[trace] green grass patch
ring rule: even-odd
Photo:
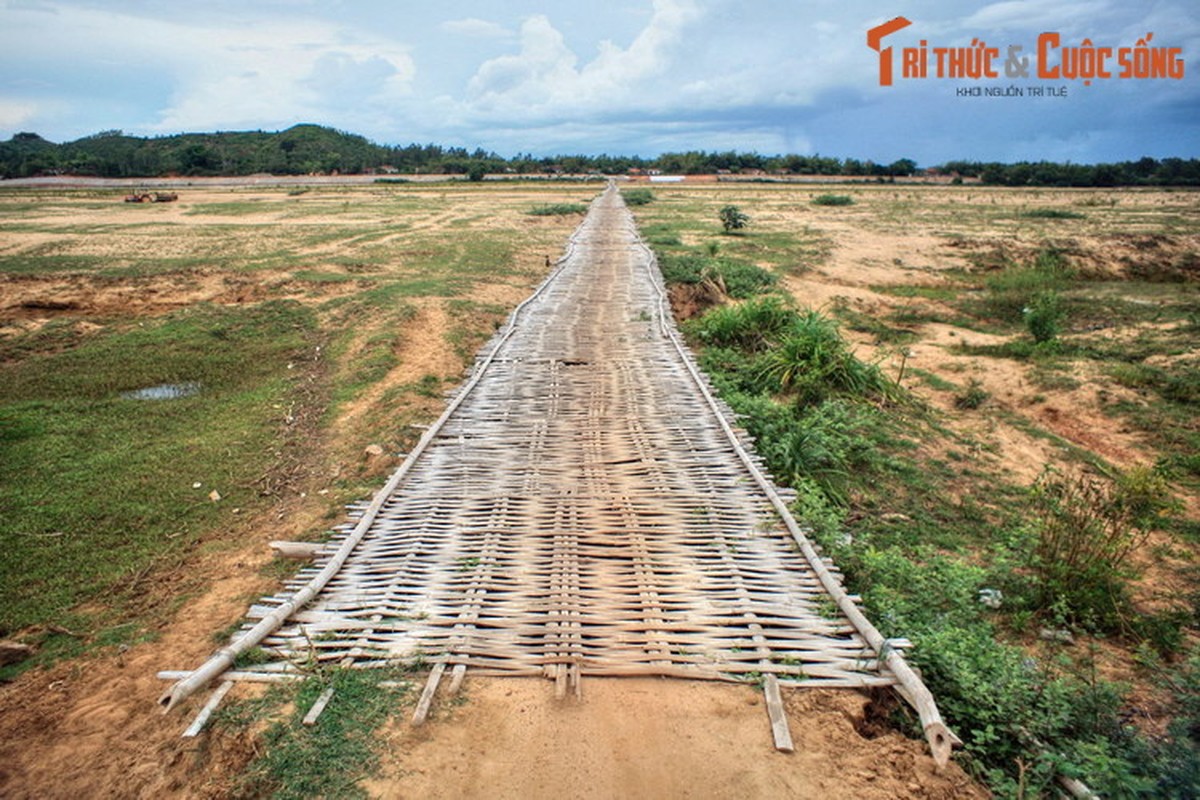
[[[240,729],[262,718],[287,701],[294,707],[285,718],[272,720],[261,736],[261,746],[234,791],[237,797],[271,797],[277,800],[307,800],[311,798],[367,798],[367,792],[358,784],[377,770],[380,763],[380,743],[375,734],[389,718],[398,712],[412,685],[407,683],[401,688],[381,688],[380,681],[403,679],[404,673],[393,670],[356,670],[344,669],[309,679],[293,687],[276,688],[260,699],[230,704],[215,717],[214,725]],[[327,686],[335,691],[315,726],[302,725],[302,719]]]
[[[646,205],[654,200],[654,195],[651,189],[642,187],[621,190],[621,195],[627,205],[633,207],[642,206]]]
[[[776,285],[777,279],[774,274],[754,264],[734,258],[686,253],[659,252],[659,263],[664,279],[669,283],[696,284],[708,281],[718,285],[730,298],[745,299],[764,293]]]
[[[50,273],[57,272],[97,272],[111,265],[111,260],[89,255],[49,254],[37,252],[27,252],[0,256],[0,272],[16,274]]]
[[[961,295],[962,291],[961,287],[940,285],[934,286],[906,285],[874,285],[870,287],[872,291],[896,297],[907,298],[919,298],[943,302],[951,302],[957,300]]]
[[[1031,264],[1009,266],[984,278],[985,293],[980,304],[968,301],[965,310],[977,312],[981,316],[1013,323],[1023,322],[1029,310],[1038,302],[1038,298],[1050,296],[1067,288],[1074,277],[1074,271],[1060,252],[1053,250],[1042,250]]]
[[[916,332],[906,328],[890,326],[878,317],[860,312],[854,309],[847,304],[838,304],[833,308],[833,312],[851,330],[873,336],[876,344],[898,345],[911,343],[919,338]]]
[[[535,206],[525,213],[534,216],[548,216],[581,215],[586,213],[588,209],[588,205],[581,203],[556,203]]]
[[[848,195],[822,194],[814,197],[811,202],[815,205],[824,206],[847,206],[855,204],[854,198]]]
[[[1064,209],[1048,208],[1035,208],[1021,212],[1020,216],[1025,218],[1038,219],[1069,220],[1085,219],[1086,215],[1080,212],[1072,211]]]
[[[183,213],[188,215],[229,216],[241,216],[260,213],[268,208],[281,210],[285,207],[279,202],[273,202],[262,199],[245,200],[194,204]]]
[[[297,303],[274,302],[252,307],[196,307],[138,327],[93,338],[61,352],[33,355],[0,368],[0,508],[0,543],[8,555],[0,564],[0,634],[58,619],[79,604],[106,594],[110,600],[155,563],[180,555],[234,506],[249,507],[259,502],[253,481],[271,467],[271,442],[293,389],[287,365],[304,351],[316,329],[313,315]],[[122,393],[165,384],[194,384],[200,390],[194,395],[163,400],[127,399]],[[223,497],[219,504],[208,497],[214,489]]]

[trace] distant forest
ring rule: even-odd
[[[151,138],[128,136],[119,131],[106,131],[69,143],[55,144],[34,133],[19,133],[0,145],[0,179],[70,174],[99,177],[236,176],[263,173],[282,175],[319,174],[459,174],[477,180],[487,174],[568,175],[588,174],[623,175],[638,171],[658,171],[665,174],[701,174],[724,173],[761,177],[807,175],[860,177],[867,181],[906,176],[945,176],[980,179],[983,183],[1013,186],[1200,186],[1200,159],[1145,157],[1133,162],[1087,165],[1044,162],[1007,164],[958,160],[923,169],[907,157],[888,164],[818,156],[696,151],[664,154],[655,158],[600,155],[570,155],[546,157],[519,154],[509,159],[487,151],[433,145],[386,146],[373,143],[363,137],[316,125],[298,125],[280,132],[228,132],[185,134]]]

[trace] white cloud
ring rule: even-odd
[[[539,117],[549,114],[588,112],[597,113],[619,106],[643,107],[650,102],[650,82],[670,68],[685,27],[700,16],[696,6],[689,0],[655,0],[650,20],[626,49],[608,40],[599,43],[599,54],[579,68],[579,59],[547,16],[538,14],[527,18],[521,26],[519,53],[490,59],[482,64],[468,83],[466,98],[472,110],[487,114],[514,114],[520,117]]]
[[[563,37],[543,14],[527,18],[520,28],[520,54],[500,56],[485,62],[468,83],[468,94],[485,105],[521,103],[545,102],[545,95],[554,93],[554,88],[577,80],[576,56],[566,47]]]
[[[0,98],[0,129],[17,129],[36,118],[39,111],[37,105],[29,102]]]
[[[439,27],[446,32],[467,37],[490,39],[512,37],[512,32],[497,23],[471,17],[443,22]]]
[[[993,31],[1014,29],[1027,30],[1043,29],[1058,30],[1067,25],[1084,26],[1107,12],[1109,5],[1101,0],[1071,3],[1062,3],[1051,0],[1005,0],[984,7],[962,21],[962,27],[968,29],[977,28],[984,34]]]
[[[0,44],[17,51],[9,57],[50,70],[61,68],[50,63],[65,53],[98,71],[116,70],[165,88],[160,104],[147,119],[124,123],[121,127],[163,132],[285,125],[312,119],[346,119],[342,127],[352,127],[354,106],[370,102],[393,102],[408,95],[416,69],[407,48],[362,31],[349,29],[334,21],[302,16],[214,15],[202,19],[158,18],[139,13],[120,13],[58,3],[54,26],[40,28],[37,36],[21,36],[20,28],[42,25],[29,12],[5,13],[16,29],[0,37]]]

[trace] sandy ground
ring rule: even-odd
[[[555,702],[551,685],[538,681],[468,679],[465,700],[437,706],[431,723],[415,731],[402,716],[386,728],[384,773],[366,785],[375,797],[689,797],[950,798],[987,796],[955,765],[937,772],[923,743],[892,732],[866,737],[865,696],[854,692],[788,691],[785,698],[798,751],[790,756],[774,752],[761,695],[748,687],[651,680],[585,680],[583,701]],[[0,691],[0,796],[8,798],[143,797],[221,797],[255,750],[251,737],[211,734],[186,742],[178,737],[198,702],[191,702],[182,715],[160,716],[155,701],[163,686],[154,673],[197,663],[213,649],[212,634],[229,626],[254,598],[272,589],[262,572],[268,540],[302,535],[327,511],[310,494],[306,501],[291,495],[265,518],[242,521],[239,547],[195,555],[188,572],[202,577],[203,587],[160,575],[157,590],[165,603],[186,589],[191,595],[157,640],[26,674]],[[252,302],[267,294],[316,302],[348,287],[322,283],[319,293],[280,273],[227,274],[216,266],[199,268],[187,280],[150,276],[133,283],[61,275],[41,279],[6,277],[0,285],[0,328],[25,330],[64,315],[127,312],[154,314],[194,302]],[[865,312],[883,312],[898,301],[870,288],[882,283],[938,282],[940,270],[963,265],[963,256],[930,228],[867,229],[829,214],[816,220],[833,248],[828,263],[789,279],[795,296],[818,307],[841,297]],[[1102,412],[1088,391],[1035,392],[1019,365],[974,359],[947,352],[965,334],[948,326],[924,325],[908,362],[961,385],[971,375],[983,382],[999,408],[1023,414],[1082,447],[1094,448],[1118,464],[1145,463],[1152,455],[1138,438]],[[332,428],[351,434],[381,395],[430,373],[449,378],[462,369],[439,333],[449,324],[446,304],[424,299],[398,339],[399,367],[345,410]],[[998,414],[957,415],[950,422],[982,443],[978,456],[1009,469],[1017,480],[1030,480],[1059,455],[1053,445],[1006,423]],[[472,298],[511,307],[523,294],[517,286],[478,287]],[[775,211],[784,224],[814,224],[811,211],[798,206]],[[913,381],[909,386],[949,411],[952,398]],[[534,266],[545,256],[534,246],[518,256]],[[342,468],[359,468],[357,452],[341,452]],[[0,247],[45,245],[33,234]],[[181,210],[146,207],[135,214],[178,215]],[[867,354],[877,352],[865,336],[858,344]],[[434,412],[441,401],[428,399],[426,412]],[[93,212],[101,222],[109,211]]]
[[[862,734],[868,697],[849,691],[791,690],[784,695],[797,752],[786,754],[774,750],[762,694],[752,687],[657,679],[584,679],[583,698],[556,701],[550,682],[519,679],[468,680],[466,700],[440,711],[428,725],[414,730],[405,722],[393,724],[386,732],[385,775],[366,784],[372,796],[394,800],[413,797],[568,798],[725,798],[743,797],[840,798],[986,798],[954,764],[939,774],[922,745],[892,732],[868,739]]]

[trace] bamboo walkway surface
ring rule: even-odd
[[[244,630],[198,671],[162,674],[179,680],[162,700],[167,707],[215,679],[280,680],[315,663],[365,667],[406,662],[431,666],[425,709],[446,670],[455,690],[464,673],[543,676],[556,681],[559,695],[579,691],[582,676],[651,676],[764,682],[769,705],[776,705],[779,686],[844,687],[894,686],[921,711],[936,755],[953,743],[927,693],[899,655],[906,642],[882,639],[841,588],[839,575],[805,539],[785,504],[681,345],[651,251],[643,245],[618,192],[611,187],[595,201],[551,275],[479,355],[474,372],[371,505],[279,594],[252,606]],[[230,673],[234,657],[258,645],[270,661]]]

